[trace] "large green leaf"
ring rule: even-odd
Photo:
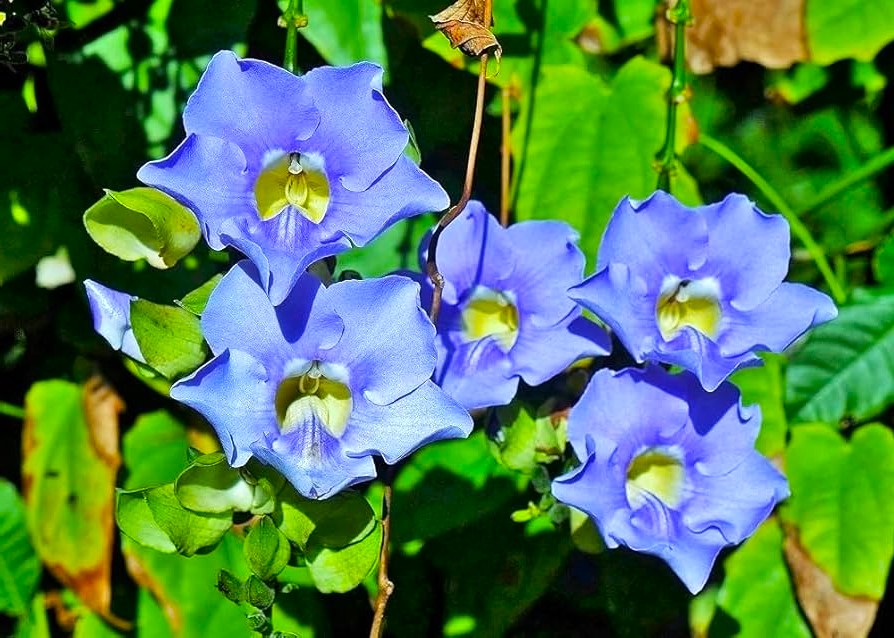
[[[519,219],[561,219],[568,222],[581,233],[581,247],[590,261],[595,256],[605,227],[613,210],[622,197],[644,198],[654,191],[657,181],[654,158],[665,137],[666,103],[665,96],[670,80],[668,69],[638,56],[623,66],[610,84],[579,67],[555,66],[546,68],[534,96],[527,139],[519,126],[513,135],[514,147],[522,151],[516,212]],[[686,204],[699,203],[694,183],[681,166],[674,182],[674,193]],[[525,122],[528,114],[523,110],[518,121]],[[685,143],[685,136],[679,135],[680,151]]]
[[[783,400],[784,389],[782,371],[783,357],[775,354],[763,354],[764,366],[739,370],[730,379],[741,391],[743,405],[757,404],[760,408],[762,419],[760,433],[756,442],[756,449],[766,456],[773,456],[781,453],[784,449],[787,430],[787,423]]]
[[[213,552],[185,559],[181,556],[165,554],[140,546],[124,537],[122,544],[129,572],[136,582],[150,591],[160,606],[172,634],[178,638],[204,638],[208,636],[224,636],[236,638],[247,638],[252,635],[247,625],[244,612],[218,592],[215,586],[220,570],[224,569],[243,580],[250,574],[244,561],[240,541],[228,534]],[[140,599],[138,619],[156,625],[158,616],[149,601]],[[146,636],[156,636],[153,632]]]
[[[278,495],[277,511],[273,515],[280,529],[290,540],[303,549],[308,548],[312,543],[322,547],[339,548],[349,545],[368,535],[375,523],[375,514],[369,503],[362,494],[352,491],[343,491],[328,499],[320,501],[303,497],[289,484],[285,484]]]
[[[25,520],[25,506],[14,485],[0,477],[0,613],[23,617],[29,613],[31,600],[36,590],[41,571],[41,565],[28,536]]]
[[[783,516],[798,528],[800,542],[818,566],[829,575],[838,590],[852,596],[864,596],[877,600],[882,597],[894,550],[894,434],[883,425],[873,424],[858,428],[848,443],[837,432],[821,425],[807,425],[794,429],[791,443],[786,456],[786,467],[793,495],[783,509]]]
[[[810,638],[811,632],[800,613],[783,554],[783,533],[775,519],[770,519],[762,525],[750,539],[727,558],[724,564],[725,577],[718,593],[716,602],[721,609],[738,624],[737,636],[744,638],[763,638],[769,636],[784,636],[794,638]],[[727,635],[723,627],[728,621],[727,616],[715,616],[710,635]]]
[[[192,372],[204,362],[208,352],[202,335],[199,318],[189,311],[179,307],[157,304],[141,299],[131,301],[131,322],[135,337],[147,364],[169,379],[174,379]]]
[[[339,2],[308,2],[305,6],[305,11],[308,17],[308,25],[300,31],[328,62],[335,65],[346,65],[365,60],[377,63],[387,69],[387,53],[384,43],[382,29],[382,3],[365,0],[344,0]],[[288,0],[280,0],[280,6],[283,10],[288,4]]]
[[[153,188],[138,187],[119,192],[106,190],[105,195],[84,213],[84,225],[90,237],[106,251],[126,261],[135,261],[144,259],[155,268],[165,269],[170,267],[193,250],[201,237],[201,232],[195,215],[167,194]]]
[[[890,363],[894,358],[894,295],[884,295],[842,309],[837,319],[814,330],[801,350],[796,353],[787,370],[787,402],[793,421],[821,421],[833,423],[845,417],[864,419],[880,412],[894,399],[894,370]]]
[[[806,3],[806,22],[808,41],[812,60],[821,64],[828,64],[844,58],[853,58],[866,61],[873,59],[880,49],[894,39],[894,3],[890,0],[811,0]]]

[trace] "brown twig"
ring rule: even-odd
[[[392,497],[391,474],[389,470],[385,477],[382,507],[382,520],[383,534],[379,560],[377,583],[378,587],[378,592],[374,602],[374,615],[369,638],[381,638],[384,628],[385,613],[388,601],[394,590],[394,584],[390,579],[388,575],[389,549],[391,521],[391,501]]]
[[[434,287],[430,316],[432,322],[436,323],[440,311],[441,299],[444,282],[443,277],[437,268],[436,255],[439,238],[444,229],[457,217],[462,213],[471,196],[482,122],[483,116],[488,54],[484,53],[480,57],[480,67],[477,90],[476,104],[464,185],[460,200],[444,214],[439,221],[435,230],[432,234],[429,245],[426,266],[428,275]],[[488,7],[486,18],[490,19],[490,1]]]
[[[501,95],[502,99],[501,108],[502,130],[501,151],[501,181],[500,220],[502,226],[506,227],[509,223],[510,189],[511,137],[511,88],[508,84],[502,88]]]

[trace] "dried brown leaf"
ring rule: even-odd
[[[795,529],[787,528],[784,543],[784,553],[792,574],[798,600],[818,638],[863,638],[867,636],[873,624],[878,608],[878,602],[867,598],[850,597],[836,590],[830,577],[813,562],[805,549],[798,541]]]
[[[686,31],[686,57],[690,69],[697,74],[709,73],[717,66],[732,66],[742,61],[752,61],[768,68],[787,68],[796,62],[808,59],[804,0],[691,0],[691,7],[694,18],[693,23]],[[668,57],[673,44],[673,27],[662,14],[658,23],[659,46]]]
[[[458,0],[438,14],[430,17],[436,29],[443,33],[449,40],[453,48],[460,48],[466,55],[478,57],[483,53],[492,51],[498,60],[501,56],[502,50],[501,46],[491,30],[492,18],[488,21],[486,6],[487,0]]]

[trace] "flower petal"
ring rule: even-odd
[[[414,390],[430,378],[437,360],[434,343],[435,329],[420,305],[418,284],[405,277],[391,276],[367,280],[351,280],[335,283],[325,290],[324,306],[342,318],[345,328],[341,341],[326,354],[327,360],[342,365],[350,371],[351,390],[360,389],[367,400],[380,405],[386,405]]]
[[[252,444],[252,451],[255,456],[276,469],[306,498],[321,499],[330,497],[346,487],[375,478],[376,472],[373,459],[369,456],[355,457],[347,454],[342,442],[329,434],[320,422],[309,422],[300,425],[286,434],[268,435],[263,442]]]
[[[536,386],[550,379],[581,358],[592,356],[603,356],[609,354],[611,347],[610,338],[596,323],[579,316],[563,325],[538,330],[532,326],[520,330],[518,339],[509,353],[515,373],[519,374],[529,385]]]
[[[768,215],[763,213],[744,195],[730,194],[723,201],[704,211],[710,237],[707,262],[711,273],[720,280],[724,296],[738,310],[749,310],[766,300],[783,280],[788,272],[790,256],[790,232],[788,222],[780,215]]]
[[[512,276],[513,288],[517,296],[519,313],[536,325],[545,327],[560,323],[575,307],[575,303],[568,296],[566,289],[581,282],[586,259],[577,245],[579,234],[566,223],[551,221],[530,221],[509,226],[506,230],[516,252],[523,257],[517,260]]]
[[[388,169],[364,191],[355,192],[333,183],[329,210],[321,225],[333,232],[344,233],[356,246],[362,246],[376,238],[385,229],[397,221],[419,214],[444,210],[449,206],[449,197],[442,187],[414,164],[410,159],[402,155],[392,167]]]
[[[84,281],[85,288],[93,319],[94,329],[115,349],[140,362],[146,363],[137,342],[130,323],[130,305],[137,297],[111,289],[95,281],[89,279]]]
[[[388,103],[382,92],[382,68],[366,61],[348,67],[319,67],[308,72],[303,78],[309,87],[315,105],[320,113],[320,124],[313,136],[300,147],[300,152],[318,152],[326,158],[327,174],[336,175],[344,188],[354,191],[365,190],[399,159],[409,140],[409,135],[398,114]]]
[[[597,257],[597,273],[615,263],[625,265],[647,281],[650,288],[659,287],[664,276],[670,273],[682,278],[702,267],[708,254],[708,226],[705,218],[709,213],[700,214],[700,210],[684,206],[671,196],[658,190],[648,199],[638,202],[626,197],[619,202],[605,231]]]
[[[394,464],[418,448],[435,441],[451,438],[466,438],[471,431],[473,423],[468,412],[429,380],[414,390],[386,406],[362,400],[356,404],[347,428],[343,436],[343,443],[351,455],[380,454],[388,464]]]
[[[225,140],[213,137],[189,135],[168,157],[142,165],[137,174],[138,179],[144,183],[164,191],[192,210],[199,219],[206,240],[213,249],[221,250],[225,247],[220,237],[220,227],[223,221],[232,217],[258,215],[253,193],[252,179],[247,170],[246,157],[238,146]]]
[[[839,314],[832,300],[826,295],[802,284],[782,283],[764,302],[747,312],[740,312],[730,308],[726,318],[728,327],[719,338],[720,351],[727,356],[735,356],[750,350],[781,352],[812,327],[833,319]]]
[[[280,328],[275,310],[257,280],[257,271],[246,259],[234,266],[222,279],[211,294],[201,319],[202,332],[213,353],[218,355],[230,348],[236,348],[261,361],[279,360],[289,352],[289,346]]]
[[[468,410],[507,404],[511,401],[517,392],[519,377],[513,373],[510,361],[494,338],[487,338],[471,342],[442,340],[439,346],[439,363],[435,380],[444,391]]]
[[[225,350],[188,377],[181,379],[172,386],[170,396],[196,410],[206,418],[215,430],[228,460],[232,466],[239,467],[245,464],[252,455],[251,446],[268,433],[278,431],[275,409],[276,384],[271,382],[263,365],[249,354],[238,350]]]
[[[262,157],[267,150],[295,151],[300,141],[309,139],[320,124],[321,114],[315,107],[306,83],[300,78],[282,68],[260,60],[248,59],[240,60],[231,51],[222,51],[214,55],[200,79],[196,89],[187,102],[183,117],[186,132],[226,139],[258,157]]]

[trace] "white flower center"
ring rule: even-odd
[[[285,434],[303,425],[316,421],[320,422],[333,437],[339,438],[345,430],[353,405],[351,393],[346,385],[323,376],[318,362],[313,362],[303,374],[287,377],[279,385],[275,399],[275,406],[281,432]]]
[[[669,274],[662,283],[662,287],[656,307],[656,316],[659,329],[663,338],[668,341],[676,337],[684,327],[688,326],[713,339],[717,336],[721,318],[720,295],[719,283],[712,277],[700,279],[683,279]]]
[[[477,341],[489,336],[493,336],[504,351],[510,350],[517,340],[519,324],[519,312],[509,294],[493,290],[483,286],[478,286],[474,291],[462,311],[462,321],[464,337],[469,341]]]
[[[646,498],[646,493],[653,495],[669,507],[675,507],[680,501],[684,476],[684,469],[681,461],[670,449],[654,448],[648,448],[636,456],[630,464],[627,471],[626,493],[629,504],[633,507],[637,507],[643,504]]]

